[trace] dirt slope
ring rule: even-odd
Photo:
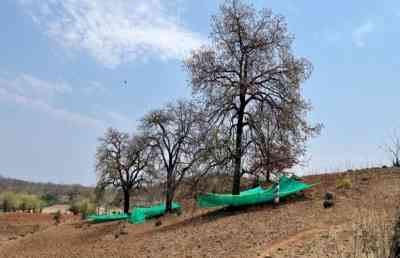
[[[49,226],[43,230],[12,241],[3,241],[0,245],[0,257],[275,257],[325,257],[329,254],[333,257],[338,257],[337,252],[350,253],[357,241],[354,240],[354,232],[359,224],[370,224],[372,219],[382,222],[393,223],[400,198],[400,171],[389,169],[380,169],[336,175],[313,176],[303,179],[308,182],[322,182],[304,195],[285,201],[279,208],[274,209],[269,205],[250,207],[238,211],[216,210],[194,210],[187,208],[182,216],[178,217],[172,215],[162,219],[162,226],[154,227],[154,220],[140,226],[116,222],[104,224],[92,225],[79,222],[67,222],[57,226]],[[322,204],[323,193],[328,190],[335,194],[336,205],[330,209],[323,209]],[[352,187],[349,189],[336,189],[336,180],[345,176],[351,177]]]

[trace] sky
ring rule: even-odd
[[[207,43],[210,30],[210,16],[217,13],[221,1],[201,0],[2,0],[0,7],[0,175],[40,182],[95,184],[96,176],[94,168],[96,147],[101,136],[109,126],[133,133],[139,120],[145,113],[175,100],[191,96],[188,75],[183,69],[182,61],[190,51]],[[289,31],[296,36],[292,49],[296,56],[308,58],[313,64],[313,73],[304,86],[303,94],[314,106],[308,118],[310,122],[320,122],[325,125],[320,136],[308,142],[307,166],[296,168],[298,173],[307,174],[386,164],[389,160],[382,148],[390,132],[400,126],[398,112],[400,58],[397,50],[400,43],[400,2],[394,0],[380,1],[356,0],[352,1],[256,0],[248,2],[259,8],[270,8],[274,13],[285,16]]]

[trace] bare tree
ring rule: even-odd
[[[201,158],[201,153],[203,149],[204,141],[201,140],[201,132],[200,128],[201,120],[201,112],[196,112],[197,107],[194,103],[186,101],[179,101],[175,104],[166,105],[166,108],[154,111],[145,116],[143,120],[142,129],[148,137],[152,141],[152,145],[155,149],[159,160],[161,177],[165,180],[166,208],[166,212],[171,212],[172,204],[176,190],[186,175],[190,172],[193,167]]]
[[[98,187],[103,187],[112,186],[120,190],[122,190],[124,198],[124,212],[129,214],[130,202],[130,195],[132,190],[140,187],[145,183],[147,178],[152,174],[152,165],[151,161],[153,157],[153,153],[149,143],[149,139],[141,135],[134,135],[130,137],[128,134],[121,132],[115,129],[109,128],[104,137],[100,138],[100,145],[97,149],[96,160],[96,170],[98,174]]]
[[[306,111],[310,109],[310,105],[302,98],[300,84],[309,77],[311,70],[311,63],[305,59],[296,57],[292,54],[291,45],[293,38],[287,31],[286,24],[283,17],[273,15],[270,10],[264,9],[258,12],[251,6],[245,5],[239,0],[227,0],[221,7],[221,15],[213,17],[212,22],[211,45],[193,52],[190,58],[185,61],[186,66],[191,76],[191,81],[194,94],[201,97],[204,101],[209,115],[209,123],[222,131],[221,136],[227,138],[229,149],[227,153],[232,162],[233,170],[233,179],[232,194],[239,194],[240,188],[240,180],[243,173],[241,168],[247,164],[242,159],[251,159],[249,149],[256,144],[251,137],[257,129],[262,127],[264,120],[258,117],[257,107],[268,107],[271,115],[268,119],[275,120],[279,129],[281,123],[278,114],[284,112],[292,113],[291,118],[296,118],[302,126],[293,126],[292,130],[299,130],[306,129],[303,134],[314,129],[306,124],[305,117]]]
[[[394,167],[400,167],[400,136],[398,132],[399,131],[393,130],[393,132],[389,135],[387,143],[383,147],[385,151],[389,154],[392,161],[393,168]]]
[[[310,127],[304,124],[303,116],[300,112],[304,112],[303,108],[296,110],[287,110],[283,108],[277,112],[271,113],[267,106],[259,106],[255,112],[255,116],[259,122],[250,122],[250,140],[252,143],[248,149],[250,160],[246,160],[248,170],[244,169],[243,173],[253,174],[258,178],[261,174],[269,181],[271,173],[276,173],[292,167],[295,165],[301,165],[306,151],[305,144],[309,137],[318,134],[322,126],[318,125],[314,127]]]

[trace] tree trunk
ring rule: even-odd
[[[240,188],[241,170],[242,148],[242,142],[243,126],[244,108],[244,104],[242,104],[238,114],[238,119],[236,131],[235,155],[234,159],[235,161],[234,174],[233,179],[233,183],[232,194],[235,195],[239,195],[240,193]],[[241,102],[244,103],[244,99],[241,98]]]
[[[400,167],[400,160],[397,156],[394,160],[393,165],[393,167]]]
[[[270,182],[271,172],[271,171],[268,167],[267,172],[267,177],[266,179],[269,183]]]
[[[130,191],[128,190],[124,190],[124,213],[129,214],[130,212]]]
[[[168,213],[172,212],[172,208],[173,194],[172,181],[171,183],[172,178],[171,177],[171,173],[168,172],[167,178],[166,201],[166,211],[164,212]]]
[[[167,190],[166,199],[166,213],[168,213],[172,212],[172,199],[173,201],[172,195],[169,190],[168,192]]]
[[[9,206],[7,201],[3,201],[3,210],[4,212],[8,212],[9,210]]]

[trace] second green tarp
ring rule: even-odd
[[[223,206],[239,206],[257,204],[261,203],[270,202],[274,199],[273,187],[265,189],[258,187],[256,188],[241,192],[240,195],[223,194],[219,194],[209,193],[200,195],[197,201],[198,205],[203,208],[207,208]],[[280,191],[279,195],[281,199],[297,192],[311,188],[314,185],[307,184],[285,176],[280,177]]]

